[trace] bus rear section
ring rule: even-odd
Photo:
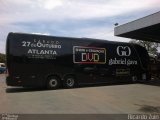
[[[73,65],[72,64],[72,60],[70,60],[70,54],[73,50],[69,47],[70,43],[62,38],[58,37],[53,37],[41,35],[26,34],[18,33],[10,33],[8,36],[6,45],[7,67],[8,71],[8,75],[6,79],[6,82],[8,86],[21,86],[28,87],[32,86],[53,88],[57,88],[61,85],[61,81],[63,77],[67,77],[63,75],[68,72],[66,71],[71,71]]]

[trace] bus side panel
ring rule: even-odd
[[[136,47],[128,43],[110,42],[106,41],[91,40],[87,40],[72,38],[54,37],[37,35],[21,34],[14,34],[12,33],[8,35],[6,46],[7,62],[8,73],[9,73],[6,81],[7,85],[14,86],[45,86],[46,84],[47,77],[51,75],[57,75],[63,80],[66,75],[70,74],[75,75],[76,79],[79,83],[90,83],[105,82],[121,80],[121,78],[128,80],[133,76],[137,75],[141,79],[142,74],[147,72],[147,67],[148,61],[144,61],[147,60],[147,52],[142,48]],[[101,50],[102,53],[95,52],[96,50]],[[95,58],[92,58],[94,55],[99,57]],[[145,53],[144,60],[142,57]],[[85,55],[88,55],[87,60]]]

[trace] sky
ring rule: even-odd
[[[9,32],[18,32],[29,33],[42,34],[54,36],[77,37],[81,38],[82,37],[101,39],[116,41],[128,42],[130,39],[119,37],[114,36],[114,24],[117,23],[120,25],[137,19],[159,11],[160,11],[160,0],[0,0],[0,53],[5,53],[5,49],[6,39]]]

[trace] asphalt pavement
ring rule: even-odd
[[[117,114],[150,113],[160,113],[160,80],[153,80],[146,84],[130,84],[126,83],[120,84],[97,85],[84,86],[72,89],[68,89],[48,90],[32,88],[24,88],[12,87],[6,86],[5,81],[5,75],[0,74],[0,113],[7,113],[42,114]]]

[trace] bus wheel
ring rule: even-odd
[[[75,77],[71,75],[67,76],[64,78],[63,84],[65,88],[71,88],[75,87],[76,84]]]
[[[137,81],[137,76],[132,76],[131,80],[132,78],[132,83],[136,83]]]
[[[47,83],[47,89],[56,89],[60,87],[60,78],[59,78],[55,76],[50,76],[49,78],[48,76]]]

